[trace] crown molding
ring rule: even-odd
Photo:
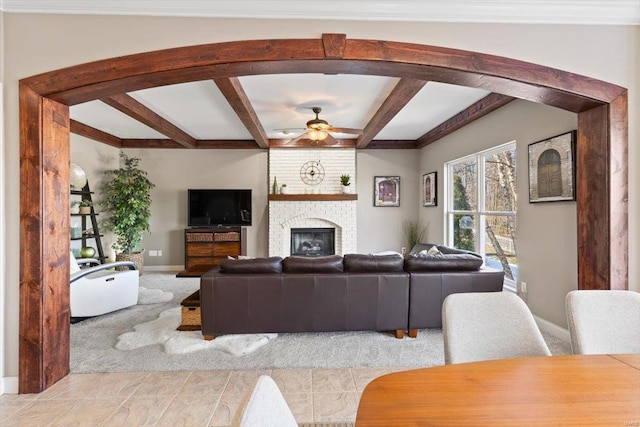
[[[394,2],[378,0],[364,2],[353,0],[293,1],[289,0],[104,0],[99,1],[73,0],[0,0],[0,10],[9,13],[21,13],[164,16],[242,18],[265,19],[317,19],[375,21],[456,22],[477,23],[562,24],[611,25],[640,25],[640,1],[636,0],[432,0],[399,0]]]

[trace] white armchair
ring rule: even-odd
[[[139,274],[136,266],[130,262],[119,262],[107,264],[100,264],[96,259],[85,259],[77,260],[71,252],[70,259],[70,305],[71,317],[89,317],[101,315],[137,304],[139,283]],[[117,271],[113,269],[117,267],[128,267],[130,270]],[[82,270],[79,264],[90,265]]]

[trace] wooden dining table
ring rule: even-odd
[[[356,427],[383,426],[499,426],[503,425],[576,426],[640,426],[640,354],[608,355],[568,355],[505,359],[449,365],[397,372],[379,377],[370,382],[363,392],[357,412]]]

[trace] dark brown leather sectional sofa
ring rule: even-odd
[[[502,291],[503,272],[486,268],[479,269],[483,259],[470,263],[470,253],[459,254],[449,253],[437,258],[413,252],[405,258],[393,255],[380,256],[353,254],[318,257],[277,257],[226,261],[201,277],[200,294],[202,333],[207,340],[220,335],[236,333],[273,333],[369,330],[376,331],[394,331],[397,338],[402,338],[407,329],[414,338],[419,328],[441,327],[441,308],[444,297],[453,292]],[[443,264],[443,259],[448,257],[451,261]]]

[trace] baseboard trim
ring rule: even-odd
[[[569,331],[553,323],[534,315],[534,318],[537,324],[541,331],[548,333],[553,336],[567,343],[571,342]]]
[[[0,379],[0,395],[5,394],[18,394],[19,390],[19,379],[16,375],[16,377],[5,377]]]
[[[144,271],[155,272],[176,272],[176,273],[181,271],[184,270],[184,265],[165,265],[149,266],[145,265],[144,267]]]

